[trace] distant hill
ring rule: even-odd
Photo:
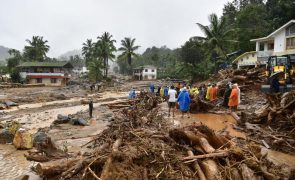
[[[72,56],[79,55],[82,59],[82,50],[72,50],[70,51],[69,51],[59,56],[58,59],[65,60],[69,60],[70,56]]]
[[[10,57],[9,56],[8,50],[11,49],[0,45],[0,63],[4,63],[6,58]]]

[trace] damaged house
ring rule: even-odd
[[[67,62],[56,61],[58,62],[25,62],[21,64],[18,66],[21,77],[27,79],[27,83],[32,84],[44,84],[48,86],[65,86],[71,77],[71,74],[73,67],[71,63]]]

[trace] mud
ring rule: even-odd
[[[186,126],[190,125],[195,122],[196,123],[200,122],[206,125],[214,130],[218,132],[225,132],[232,136],[233,137],[237,137],[245,139],[246,138],[245,134],[234,129],[233,130],[233,125],[236,125],[237,123],[235,119],[230,115],[224,114],[201,113],[200,113],[196,114],[191,114],[191,117],[189,118],[176,118],[175,123],[177,123],[181,125],[182,126]]]
[[[21,175],[25,173],[31,172],[30,167],[33,163],[26,160],[26,158],[24,156],[25,151],[16,150],[14,146],[12,145],[4,145],[0,144],[0,175],[1,179],[5,180],[14,179]]]

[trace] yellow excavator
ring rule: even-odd
[[[295,84],[293,84],[295,81],[295,59],[293,56],[287,55],[283,55],[285,56],[270,56],[267,63],[266,68],[266,76],[268,79],[268,84],[271,84],[274,79],[278,81],[280,85],[279,90],[281,92],[286,92],[295,89]],[[272,91],[271,85],[262,85],[262,91],[266,93],[271,93]]]

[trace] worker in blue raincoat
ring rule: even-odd
[[[178,96],[178,101],[180,109],[180,110],[182,113],[182,118],[184,117],[184,113],[187,113],[187,117],[190,118],[189,112],[189,108],[191,100],[188,92],[186,88],[187,87],[184,87]]]

